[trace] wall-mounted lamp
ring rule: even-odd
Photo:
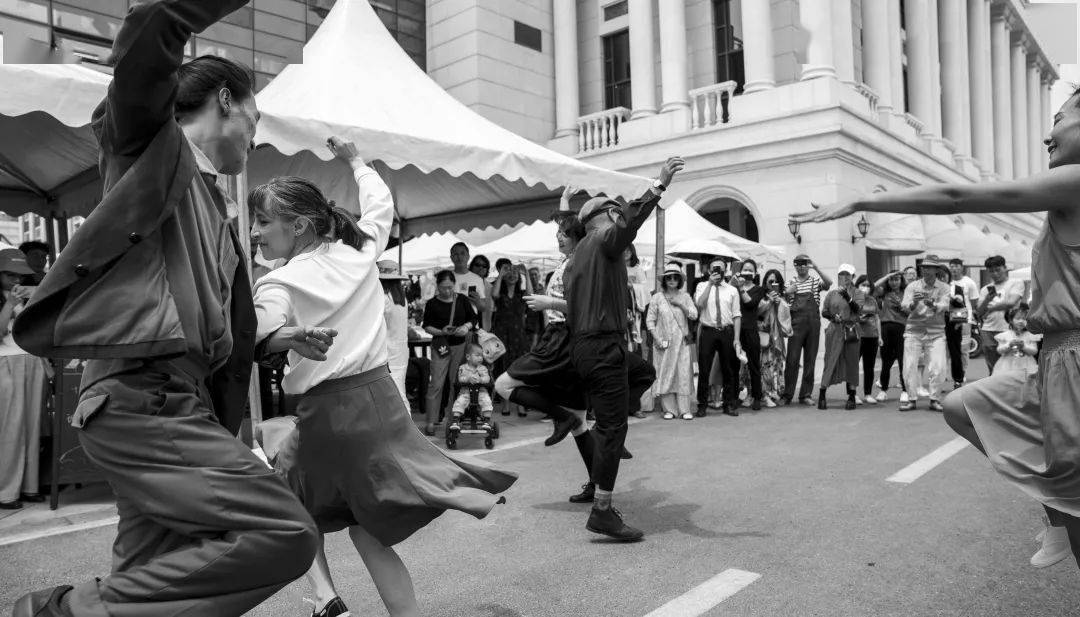
[[[801,244],[802,239],[799,233],[800,227],[800,223],[793,219],[789,218],[788,225],[788,229],[792,236],[796,239],[797,243]]]
[[[851,241],[854,245],[859,238],[863,239],[867,236],[869,228],[869,223],[864,213],[856,225],[857,230],[860,235],[858,236],[852,235]]]

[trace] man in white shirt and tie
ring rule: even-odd
[[[726,265],[720,258],[710,264],[708,282],[699,286],[696,302],[700,317],[700,333],[698,345],[698,406],[697,417],[706,417],[710,375],[715,354],[719,353],[721,374],[723,381],[723,396],[722,413],[734,416],[739,415],[735,404],[738,394],[738,380],[740,365],[738,357],[741,350],[738,334],[741,323],[740,291],[725,281]]]

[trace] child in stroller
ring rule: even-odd
[[[471,343],[466,348],[465,363],[460,365],[455,385],[458,393],[451,409],[452,421],[447,428],[446,439],[448,448],[455,449],[457,437],[463,433],[485,434],[485,447],[493,449],[493,440],[497,435],[497,429],[492,421],[493,405],[490,391],[493,386],[490,370],[484,362],[483,349],[479,344]],[[468,420],[470,428],[463,429],[461,423]]]

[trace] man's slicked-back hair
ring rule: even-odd
[[[179,82],[175,111],[177,118],[181,118],[200,109],[210,97],[215,96],[223,88],[228,88],[236,101],[244,101],[254,95],[254,77],[250,69],[240,64],[222,57],[211,55],[204,55],[181,65],[178,72]]]

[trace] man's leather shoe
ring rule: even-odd
[[[641,531],[625,524],[620,513],[614,507],[601,510],[594,507],[591,512],[586,528],[592,532],[602,534],[617,540],[627,542],[641,540],[645,534]]]
[[[705,406],[699,406],[697,411],[695,415],[699,418],[703,418],[707,416],[707,410]]]
[[[65,612],[61,605],[61,598],[73,589],[70,585],[62,585],[51,589],[32,592],[23,596],[16,601],[12,613],[12,617],[70,617],[70,613]]]
[[[24,493],[20,495],[20,501],[28,503],[41,503],[45,501],[46,497],[38,493],[28,494]]]
[[[578,494],[573,495],[568,499],[572,503],[593,503],[595,496],[595,485],[591,482],[582,485],[582,492]]]
[[[761,399],[756,398],[752,401],[750,409],[754,411],[758,411],[761,409],[762,405]]]
[[[732,416],[736,417],[740,415],[737,407],[729,404],[725,404],[722,409],[722,414]]]
[[[565,439],[570,432],[581,426],[581,421],[577,416],[570,414],[565,420],[559,421],[553,423],[554,427],[553,434],[544,441],[545,446],[552,446]]]

